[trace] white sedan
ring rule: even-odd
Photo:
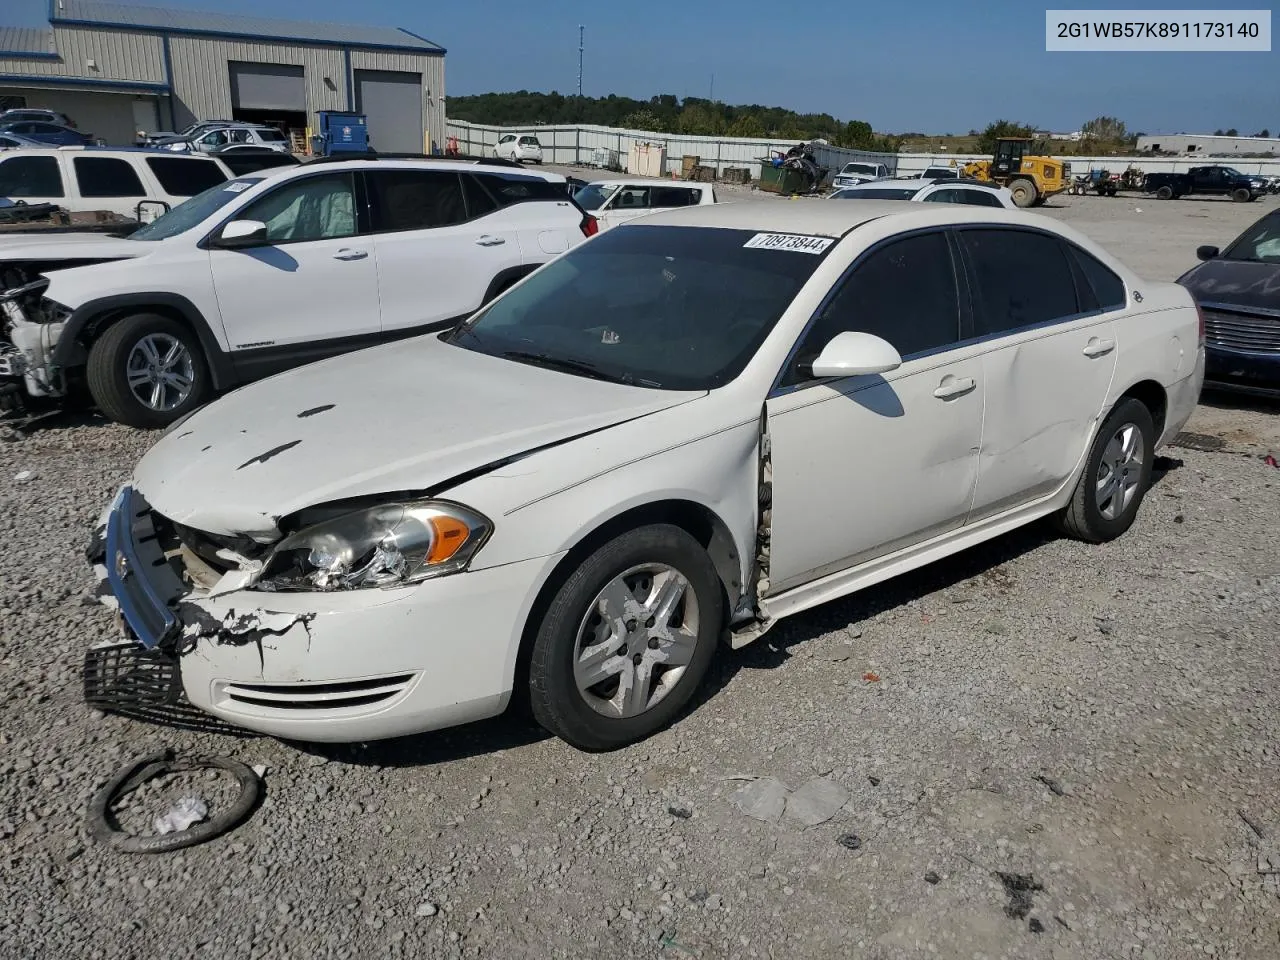
[[[994,184],[951,177],[934,179],[910,178],[877,181],[835,191],[828,199],[851,200],[902,200],[918,202],[947,203],[1018,209],[1008,188]]]
[[[765,200],[664,212],[601,234],[546,265],[453,330],[326,360],[234,392],[178,422],[142,459],[103,517],[90,551],[125,633],[88,651],[86,696],[110,708],[114,677],[145,660],[157,699],[180,684],[191,704],[228,721],[285,739],[356,742],[424,731],[498,714],[523,690],[539,723],[581,749],[609,749],[638,740],[671,722],[687,704],[723,645],[740,647],[787,617],[1050,515],[1067,534],[1095,543],[1122,535],[1135,520],[1158,451],[1191,416],[1203,379],[1203,332],[1190,293],[1173,283],[1141,280],[1077,231],[1022,211],[894,203],[781,204]]]

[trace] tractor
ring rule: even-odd
[[[1070,185],[1070,164],[1054,158],[1030,154],[1032,140],[1028,138],[1002,138],[998,140],[992,160],[971,161],[964,166],[961,176],[1004,186],[1011,192],[1015,205],[1024,208],[1043,203],[1048,197],[1064,192]]]

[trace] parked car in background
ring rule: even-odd
[[[960,175],[958,169],[954,167],[938,166],[930,166],[917,176],[920,179],[932,180],[957,179]]]
[[[669,210],[602,234],[552,262],[444,337],[426,337],[296,370],[214,401],[156,442],[102,515],[88,552],[111,606],[122,613],[121,635],[87,651],[85,677],[110,661],[122,675],[137,658],[169,672],[195,706],[233,724],[296,741],[365,741],[431,730],[499,714],[519,694],[545,728],[583,750],[613,749],[652,735],[683,711],[707,674],[723,636],[739,647],[786,618],[1048,516],[1068,535],[1091,543],[1116,539],[1134,524],[1158,453],[1194,411],[1203,371],[1196,309],[1186,289],[1140,278],[1068,225],[1024,212],[915,205],[749,202]]]
[[[1246,175],[1231,167],[1219,165],[1191,167],[1186,173],[1152,173],[1145,176],[1142,189],[1146,193],[1154,193],[1158,199],[1176,199],[1189,195],[1225,195],[1238,202],[1248,202],[1267,192],[1267,179],[1259,175]]]
[[[207,120],[192,123],[181,131],[156,131],[148,133],[143,132],[143,145],[153,145],[161,141],[191,138],[206,130],[221,127],[232,126],[237,121],[221,120]]]
[[[218,159],[189,156],[170,156],[139,148],[51,147],[44,145],[37,149],[26,149],[0,154],[0,196],[31,203],[53,203],[73,213],[103,210],[151,221],[196,194],[238,175]]]
[[[528,135],[515,135],[509,134],[500,138],[494,148],[494,157],[523,162],[538,164],[543,163],[543,154],[540,142],[536,136]]]
[[[637,179],[605,180],[588,183],[575,193],[575,202],[599,221],[601,231],[660,210],[717,203],[719,198],[710,184],[641,178]]]
[[[1273,210],[1246,229],[1223,251],[1214,246],[1201,246],[1196,253],[1202,262],[1177,280],[1192,293],[1204,315],[1207,381],[1222,388],[1280,396],[1280,210]]]
[[[1004,187],[982,181],[951,178],[932,180],[905,178],[880,180],[837,191],[829,197],[834,200],[898,200],[939,203],[952,203],[1012,209],[1016,207],[1010,191]]]
[[[14,134],[48,145],[88,146],[98,142],[96,138],[72,128],[56,124],[39,121],[17,121],[0,125],[0,134]]]
[[[96,404],[112,420],[140,427],[162,427],[182,417],[216,393],[288,368],[364,346],[454,325],[493,297],[595,231],[595,224],[566,195],[562,176],[442,161],[348,160],[281,167],[218,183],[123,239],[85,236],[0,245],[0,272],[28,287],[21,297],[8,292],[9,344],[19,352],[25,387],[30,396],[65,396],[69,378],[83,377]],[[146,163],[217,163],[138,150]]]
[[[75,129],[76,125],[71,119],[61,112],[40,108],[27,108],[14,108],[0,112],[0,125],[16,122],[27,121],[32,121],[52,124]]]
[[[20,135],[12,133],[0,133],[0,150],[4,150],[30,148],[43,148],[48,146],[48,144]]]
[[[862,162],[850,162],[845,164],[835,176],[832,182],[832,188],[838,189],[888,177],[890,172],[884,163]]]
[[[263,125],[238,124],[229,126],[206,129],[193,136],[155,141],[152,145],[156,148],[174,152],[194,152],[213,153],[235,146],[258,147],[286,153],[290,151],[289,141],[281,131],[274,127]]]

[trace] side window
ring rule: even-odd
[[[372,219],[372,229],[376,232],[417,230],[443,227],[465,222],[467,217],[460,176],[455,172],[403,170],[377,170],[366,174]]]
[[[485,188],[474,175],[463,174],[461,178],[468,219],[475,219],[499,209],[499,203]]]
[[[650,207],[650,189],[645,187],[624,187],[619,192],[611,205],[612,209],[641,209]]]
[[[1002,205],[997,197],[991,192],[980,189],[964,189],[952,191],[958,195],[958,202],[970,205],[993,207],[1001,207]]]
[[[148,166],[156,177],[165,193],[179,197],[191,197],[223,182],[227,179],[214,161],[191,158],[163,157],[147,158]]]
[[[700,197],[700,191],[691,190],[677,187],[661,187],[653,189],[651,204],[655,208],[678,207],[696,204]]]
[[[57,159],[53,157],[32,157],[16,156],[0,161],[0,196],[15,198],[39,197],[60,198],[65,197]]]
[[[952,189],[936,190],[925,197],[922,202],[955,203],[963,203],[964,201],[960,191]]]
[[[236,219],[259,220],[267,224],[267,238],[270,243],[288,243],[341,238],[355,235],[356,223],[353,177],[349,174],[341,173],[300,179],[289,182],[251,204],[237,215]]]
[[[970,229],[957,232],[969,262],[974,281],[974,335],[980,336],[996,335],[1072,316],[1080,313],[1071,269],[1061,245],[1055,237],[1024,230],[994,229]]]
[[[552,200],[563,201],[565,197],[563,186],[538,178],[515,175],[504,175],[484,173],[473,175],[494,197],[500,205],[505,206],[526,200]]]
[[[927,233],[894,241],[868,254],[843,281],[806,334],[797,354],[798,366],[812,362],[837,334],[848,331],[869,332],[890,342],[904,358],[955,343],[960,337],[958,292],[951,253],[943,233]],[[802,382],[807,378],[795,367],[784,377],[784,385]]]
[[[75,157],[73,165],[81,197],[143,197],[146,193],[136,172],[128,161],[120,158],[94,157]]]
[[[1109,311],[1123,308],[1127,302],[1124,284],[1120,277],[1090,254],[1075,246],[1068,244],[1069,249],[1094,295],[1099,308],[1104,311]]]

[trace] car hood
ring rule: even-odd
[[[403,492],[440,494],[451,486],[522,455],[704,396],[704,392],[676,392],[612,384],[488,356],[446,344],[432,335],[356,352],[297,369],[227,394],[171,429],[144,457],[135,470],[134,483],[158,512],[177,522],[214,534],[243,535],[267,543],[279,537],[279,520],[307,507],[372,494]]]
[[[56,260],[62,258],[73,260],[96,259],[123,259],[145,255],[153,249],[145,243],[98,233],[51,233],[46,236],[29,233],[0,236],[0,260]]]
[[[1191,292],[1196,301],[1207,306],[1214,304],[1280,314],[1280,264],[1248,261],[1218,259],[1205,262],[1193,268],[1177,281]]]

